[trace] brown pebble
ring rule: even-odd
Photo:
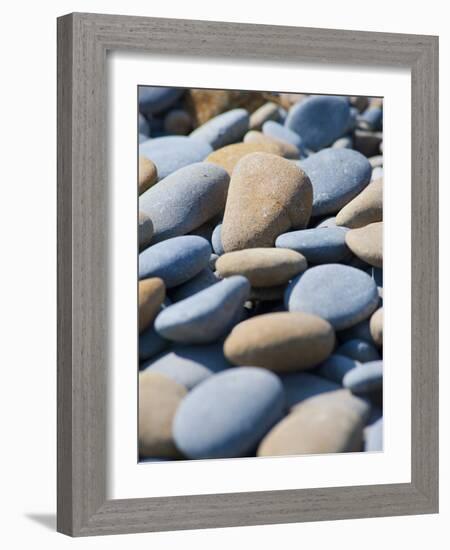
[[[375,267],[381,268],[383,264],[383,222],[376,222],[357,229],[352,229],[346,233],[345,240],[347,245],[350,249],[358,258]]]
[[[239,143],[228,145],[217,150],[210,154],[205,160],[205,162],[210,162],[218,165],[222,167],[231,175],[238,161],[245,156],[251,153],[260,152],[271,153],[282,157],[282,148],[275,143],[265,143],[261,142],[259,143]]]
[[[250,130],[260,130],[262,126],[267,120],[280,121],[280,108],[276,103],[272,102],[267,102],[252,113],[250,117],[249,126]]]
[[[381,178],[372,182],[359,194],[352,200],[342,208],[336,217],[336,225],[343,226],[353,229],[362,227],[369,224],[382,221],[383,217],[383,179]]]
[[[299,159],[300,153],[299,149],[294,145],[285,141],[280,140],[275,138],[271,136],[268,136],[259,131],[251,130],[245,134],[243,139],[244,143],[274,143],[280,148],[281,154],[284,158],[293,159]]]
[[[192,127],[192,119],[189,113],[185,111],[180,109],[176,109],[169,112],[166,116],[164,120],[164,128],[167,134],[174,135],[187,135],[191,131]]]
[[[149,188],[156,183],[157,179],[157,170],[155,164],[150,160],[143,156],[139,156],[139,175],[138,179],[139,187],[139,196],[143,193]]]
[[[145,279],[139,281],[139,331],[141,332],[146,329],[155,318],[165,298],[165,286],[163,280],[157,277]]]

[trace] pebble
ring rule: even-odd
[[[249,125],[249,115],[247,110],[243,109],[232,109],[211,119],[196,129],[190,134],[191,138],[199,139],[209,144],[214,150],[224,146],[241,140],[248,129]]]
[[[155,321],[155,330],[163,337],[170,340],[183,343],[205,343],[214,342],[228,331],[242,308],[249,294],[250,286],[247,279],[241,276],[234,276],[222,281],[191,296],[167,308],[159,314]]]
[[[144,212],[139,211],[138,220],[138,233],[139,249],[141,250],[149,246],[152,239],[154,233],[154,229],[152,221]]]
[[[350,371],[344,376],[342,385],[357,394],[359,393],[364,394],[375,390],[379,390],[382,386],[383,376],[383,363],[380,359],[362,364]]]
[[[140,113],[139,112],[138,121],[138,128],[139,134],[141,134],[147,137],[150,136],[150,125],[147,119]]]
[[[280,149],[281,154],[284,158],[293,159],[299,159],[301,155],[301,151],[295,146],[288,142],[279,140],[273,137],[266,135],[258,131],[252,130],[247,132],[243,139],[244,143],[262,143],[275,144]]]
[[[302,138],[302,142],[305,148],[314,151],[324,148],[331,144],[345,132],[350,120],[350,108],[347,99],[341,97],[331,96],[314,96],[308,98],[301,102],[294,105],[289,112],[285,124],[290,129],[297,133]]]
[[[210,154],[206,159],[206,161],[220,166],[225,169],[230,176],[239,160],[250,153],[260,152],[271,153],[282,157],[282,149],[274,142],[256,142],[254,143],[239,143],[228,145],[217,150]]]
[[[367,130],[378,131],[382,129],[383,112],[380,107],[369,106],[362,114],[358,116],[358,127]]]
[[[236,325],[226,340],[224,346],[224,352],[229,361],[236,365],[242,364],[263,367],[276,372],[289,372],[302,370],[310,368],[322,362],[332,353],[335,341],[334,331],[329,323],[319,317],[304,313],[295,313],[283,312],[259,315]]]
[[[348,230],[342,227],[322,227],[289,232],[281,235],[276,239],[275,246],[281,249],[289,249],[294,250],[302,254],[308,262],[313,264],[334,263],[342,262],[351,258],[351,253],[348,248],[345,241],[345,235]]]
[[[384,177],[384,172],[383,167],[375,167],[372,172],[371,181],[375,181]]]
[[[316,225],[315,224],[315,228],[319,228],[336,227],[336,217],[334,216],[329,216],[324,218],[323,219],[322,217],[320,222]]]
[[[295,146],[300,152],[302,148],[302,141],[300,136],[295,132],[291,130],[287,127],[282,125],[277,122],[273,121],[268,121],[263,124],[262,128],[263,134],[276,139],[280,141],[283,141]]]
[[[362,227],[375,222],[381,222],[383,218],[383,180],[379,179],[372,182],[359,194],[342,208],[336,216],[336,225],[353,229]]]
[[[349,340],[341,345],[335,350],[337,354],[349,357],[361,363],[379,360],[380,358],[379,354],[376,348],[366,341],[358,339]]]
[[[298,163],[308,176],[313,188],[313,208],[312,215],[321,216],[328,214],[334,214],[349,202],[365,188],[370,181],[372,170],[368,159],[356,151],[348,149],[335,149],[329,148],[312,155]]]
[[[344,136],[344,137],[337,139],[331,146],[332,148],[336,148],[341,149],[339,148],[353,149],[353,140],[351,136]]]
[[[281,379],[283,384],[286,397],[286,404],[288,410],[306,399],[330,391],[335,391],[341,388],[340,384],[338,384],[326,378],[306,372],[293,373],[295,374],[284,375]]]
[[[257,452],[258,456],[296,455],[353,452],[362,450],[363,432],[364,423],[369,413],[369,406],[362,400],[353,396],[342,390],[327,392],[307,399],[302,402],[286,417],[273,428],[262,441]]]
[[[190,164],[203,161],[212,151],[211,145],[199,139],[193,139],[183,136],[166,136],[147,140],[139,146],[139,155],[151,160],[156,166],[159,180],[162,180],[172,173]]]
[[[177,447],[189,458],[196,459],[237,457],[244,456],[251,452],[260,440],[281,417],[284,406],[284,394],[282,384],[277,376],[265,370],[251,367],[240,367],[223,372],[210,377],[191,391],[183,400],[176,413],[173,424],[173,434]]]
[[[370,319],[370,333],[374,341],[377,346],[382,347],[383,343],[383,308],[381,307],[373,313]]]
[[[383,155],[377,155],[368,159],[372,167],[372,169],[378,167],[383,167],[384,158]]]
[[[305,228],[310,218],[312,203],[312,188],[311,183],[305,173],[290,161],[271,154],[263,153],[253,153],[242,158],[235,168],[230,184],[221,233],[223,247],[226,252],[248,248],[273,247],[276,237],[292,228],[296,229]]]
[[[206,162],[192,164],[176,171],[145,192],[139,199],[139,208],[152,219],[154,230],[153,242],[159,242],[166,239],[183,235],[199,227],[219,213],[224,210],[229,182],[229,175],[222,167]]]
[[[219,256],[220,256],[225,253],[224,252],[221,235],[222,226],[222,222],[215,227],[215,228],[212,234],[211,241],[212,248],[214,252],[215,253]]]
[[[267,121],[272,120],[279,121],[281,117],[280,116],[280,107],[276,103],[272,102],[267,102],[257,109],[250,115],[249,124],[249,130],[261,130],[263,124]]]
[[[139,167],[138,184],[139,196],[143,193],[153,185],[157,182],[157,170],[155,165],[152,161],[147,158],[143,156],[139,156]]]
[[[194,277],[185,283],[176,287],[171,291],[170,296],[173,302],[177,302],[185,299],[217,283],[221,279],[212,270],[209,265]]]
[[[145,279],[139,281],[139,331],[141,332],[147,328],[152,323],[159,311],[165,299],[165,286],[163,280],[157,277]]]
[[[365,428],[364,433],[365,444],[364,449],[367,452],[376,452],[383,451],[383,419],[381,418],[371,425]]]
[[[346,373],[358,366],[359,362],[347,356],[340,355],[336,352],[328,358],[320,365],[315,369],[315,373],[338,384],[342,384],[342,381]]]
[[[356,256],[365,262],[377,268],[381,268],[383,264],[383,222],[376,222],[357,229],[353,229],[347,232],[346,237],[346,244]]]
[[[181,97],[185,90],[182,88],[167,87],[151,86],[139,86],[139,110],[146,116],[162,112],[171,106]]]
[[[149,247],[139,254],[139,279],[151,277],[160,277],[164,282],[167,289],[181,284],[192,278],[208,265],[211,252],[211,248],[207,240],[197,236],[183,236],[173,238]]]
[[[253,287],[271,287],[287,283],[290,279],[306,270],[307,264],[305,257],[298,253],[292,250],[288,250],[272,248],[253,248],[226,253],[219,258],[216,264],[216,268],[220,277],[228,277],[239,274],[245,276]]]
[[[164,129],[166,133],[174,135],[187,135],[191,131],[192,127],[192,119],[189,113],[185,111],[180,109],[172,110],[166,115],[164,121]]]
[[[139,453],[143,456],[168,457],[178,457],[180,453],[175,446],[172,435],[172,423],[175,413],[187,391],[182,385],[159,373],[147,370],[139,373]]]
[[[219,258],[219,255],[212,253],[210,257],[209,264],[210,269],[215,270],[215,266],[218,258]]]
[[[157,334],[152,324],[139,335],[139,360],[142,362],[150,359],[156,356],[165,350],[169,345],[169,341]]]
[[[326,319],[336,330],[342,330],[348,328],[369,317],[376,308],[379,301],[376,283],[368,274],[358,269],[349,266],[337,264],[328,264],[313,267],[300,275],[289,284],[285,296],[285,303],[289,310],[314,314]]]

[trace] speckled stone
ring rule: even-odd
[[[245,134],[244,139],[243,138],[244,143],[263,143],[276,144],[280,150],[283,157],[289,159],[299,159],[302,153],[301,153],[300,149],[288,142],[279,140],[271,136],[266,135],[259,131],[251,130]]]
[[[335,350],[337,354],[349,357],[361,363],[365,363],[370,361],[374,361],[380,359],[380,356],[376,348],[366,341],[359,339],[353,339],[349,340],[341,345]]]
[[[335,391],[341,388],[340,384],[338,384],[326,378],[317,375],[315,369],[314,374],[307,372],[303,372],[285,375],[281,378],[285,392],[287,409],[291,408],[308,398],[330,391]]]
[[[263,133],[268,136],[276,139],[282,141],[289,143],[295,146],[298,150],[302,150],[302,141],[300,136],[295,132],[291,130],[287,127],[282,125],[277,122],[273,121],[268,121],[263,124],[262,129]]]
[[[223,248],[221,233],[222,227],[222,223],[219,223],[215,228],[212,234],[211,241],[212,247],[214,252],[219,256],[225,253]]]
[[[165,298],[165,285],[161,278],[154,277],[139,281],[139,331],[141,332],[149,326],[155,318]]]
[[[334,353],[315,369],[315,373],[338,384],[342,384],[342,381],[346,373],[358,366],[359,362],[349,357]]]
[[[164,129],[167,134],[174,135],[187,135],[191,131],[192,127],[192,119],[189,113],[181,109],[174,109],[167,113],[166,117],[164,119]]]
[[[379,418],[376,422],[365,428],[364,433],[364,438],[365,442],[364,449],[367,452],[378,452],[383,450],[383,418]]]
[[[284,313],[271,313],[254,317],[236,325],[226,340],[224,346],[225,356],[235,365],[243,364],[263,367],[276,372],[291,372],[310,368],[324,361],[332,352],[335,341],[334,331],[329,323],[317,316],[307,314],[282,312]]]
[[[383,308],[379,308],[371,317],[370,322],[370,332],[374,342],[377,346],[381,347],[383,344]]]
[[[214,150],[224,146],[241,140],[248,129],[249,125],[249,115],[246,109],[232,109],[209,120],[195,130],[190,134],[191,138],[200,139],[209,144]]]
[[[290,279],[306,270],[307,263],[304,257],[300,254],[291,250],[278,249],[274,248],[253,248],[226,253],[219,258],[216,264],[216,268],[220,277],[227,277],[240,274],[245,276],[253,287],[271,287],[287,283]]]
[[[281,117],[280,116],[280,107],[276,103],[272,102],[267,102],[260,107],[256,110],[250,115],[249,124],[249,130],[260,130],[262,126],[266,121],[271,120],[279,121]]]
[[[139,212],[138,219],[138,233],[139,249],[141,250],[149,246],[152,239],[154,233],[154,229],[152,221],[149,216],[142,212]]]
[[[228,145],[217,150],[210,154],[206,159],[206,161],[220,166],[226,170],[230,176],[239,160],[250,153],[261,152],[274,154],[282,157],[282,148],[275,143],[265,142],[256,142],[254,143],[239,143]]]
[[[258,456],[296,455],[353,452],[362,450],[363,430],[364,424],[369,412],[369,407],[364,401],[351,395],[343,390],[332,392],[327,392],[302,401],[294,410],[273,428],[262,441],[257,452]]]
[[[312,267],[300,275],[289,284],[285,296],[285,303],[289,310],[309,313],[317,315],[331,323],[336,330],[342,330],[348,328],[369,317],[378,305],[379,299],[376,284],[368,274],[358,269],[349,266],[337,264],[329,264]]]
[[[331,96],[312,96],[292,107],[289,112],[285,124],[287,127],[297,133],[302,139],[303,145],[310,150],[316,151],[329,145],[342,135],[348,127],[350,116],[350,109],[349,104],[346,98]]]
[[[143,193],[153,185],[157,182],[157,170],[155,165],[152,161],[147,158],[143,156],[139,156],[139,167],[138,182],[139,196]]]
[[[352,256],[345,242],[345,235],[348,230],[341,227],[322,227],[289,232],[281,235],[276,239],[275,246],[281,249],[289,249],[294,250],[302,254],[310,264],[319,264],[337,262],[341,262],[349,259]]]
[[[194,277],[185,283],[176,287],[170,291],[170,296],[173,302],[177,302],[185,299],[217,283],[221,279],[212,270],[209,265]]]
[[[365,262],[375,267],[381,268],[383,264],[383,222],[376,222],[360,228],[350,230],[346,235],[346,244],[356,256]]]
[[[209,378],[192,390],[186,397],[178,409],[173,422],[173,433],[177,447],[187,456],[192,459],[207,458],[223,458],[244,456],[253,450],[255,446],[273,425],[281,418],[284,405],[284,395],[282,385],[278,377],[266,370],[248,367],[241,367],[225,371]]]
[[[138,347],[139,351],[139,361],[145,361],[157,356],[157,355],[165,350],[169,346],[170,342],[156,333],[152,324],[139,335],[139,343]]]
[[[183,94],[185,90],[182,88],[167,87],[151,86],[139,86],[139,109],[143,114],[148,115],[159,113],[173,105]]]
[[[147,370],[139,373],[139,452],[141,456],[174,457],[181,455],[174,444],[172,433],[172,423],[175,413],[187,391],[182,385],[159,373]]]
[[[362,155],[356,151],[348,149],[334,149],[330,147],[310,156],[306,159],[298,162],[299,166],[306,172],[312,184],[314,198],[312,215],[316,216],[336,213],[364,189],[370,181],[372,171],[369,161]]]
[[[382,221],[383,217],[383,180],[379,179],[370,183],[365,189],[339,211],[336,217],[336,225],[343,226],[350,228],[359,228],[372,223]]]
[[[276,237],[292,228],[297,229],[306,227],[311,213],[312,199],[312,188],[311,183],[305,173],[290,161],[271,154],[263,153],[253,153],[244,157],[236,166],[231,179],[221,232],[223,248],[227,252],[248,248],[273,247]]]
[[[207,240],[197,236],[181,236],[158,243],[146,249],[139,254],[139,279],[143,279],[151,277],[160,277],[164,282],[167,289],[181,284],[192,278],[208,265],[209,260],[211,253],[211,248]]]
[[[224,209],[229,181],[228,173],[221,167],[211,163],[204,162],[192,164],[176,171],[141,195],[139,199],[139,208],[152,219],[154,229],[153,242],[157,242],[188,233],[208,221]]]
[[[360,365],[346,374],[343,379],[343,386],[357,394],[364,394],[381,388],[383,380],[383,361],[377,360]]]

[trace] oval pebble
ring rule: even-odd
[[[267,102],[254,111],[250,116],[249,123],[249,130],[260,130],[262,126],[266,121],[271,120],[279,121],[281,117],[280,114],[280,107],[276,103],[272,102]]]
[[[212,234],[211,241],[212,247],[214,252],[219,256],[225,253],[223,248],[221,233],[222,227],[222,223],[219,223],[215,228]]]
[[[152,161],[147,158],[143,156],[139,156],[138,184],[139,196],[143,193],[153,185],[156,183],[158,175],[156,166]]]
[[[248,129],[249,123],[249,115],[247,110],[238,108],[230,110],[215,117],[209,120],[189,134],[191,138],[199,139],[209,144],[214,150],[224,146],[241,140]]]
[[[152,239],[154,233],[154,229],[152,221],[149,216],[139,210],[138,221],[138,233],[139,249],[141,250],[149,246]]]
[[[344,356],[349,357],[361,363],[365,363],[370,361],[374,361],[380,359],[379,353],[374,346],[364,340],[358,339],[351,339],[341,345],[336,349],[336,353]]]
[[[310,368],[324,361],[332,352],[335,341],[334,331],[328,322],[314,315],[299,313],[282,312],[259,315],[236,325],[226,340],[224,346],[224,352],[229,361],[236,365],[242,364],[263,367],[276,372],[289,372],[302,370]]]
[[[284,387],[286,398],[286,405],[288,410],[306,399],[330,391],[335,391],[341,388],[340,384],[338,384],[326,378],[307,372],[301,372],[283,376],[281,379]]]
[[[357,229],[353,229],[347,232],[346,237],[346,242],[351,251],[361,260],[377,268],[381,268],[383,265],[383,222],[376,222]]]
[[[258,131],[252,130],[247,132],[243,139],[244,143],[263,143],[276,144],[280,151],[282,157],[289,159],[299,159],[301,155],[300,149],[288,142],[279,140],[271,136],[266,135]]]
[[[383,180],[379,179],[370,183],[365,189],[339,211],[336,217],[336,224],[339,226],[344,226],[352,229],[359,228],[372,223],[382,221],[383,217]]]
[[[181,284],[192,278],[208,265],[209,260],[211,253],[211,248],[207,240],[201,237],[188,235],[174,238],[161,242],[149,247],[139,254],[139,279],[143,279],[151,277],[160,277],[164,282],[167,289]]]
[[[251,452],[260,440],[281,417],[284,406],[284,395],[282,385],[278,377],[266,370],[249,367],[240,367],[214,375],[193,389],[183,400],[176,413],[173,424],[173,433],[177,447],[188,457],[194,459],[238,457],[243,456]]]
[[[343,379],[343,386],[355,393],[359,393],[364,394],[381,388],[383,379],[383,362],[380,360],[376,360],[360,365],[346,374]]]
[[[370,333],[376,345],[380,347],[383,345],[383,308],[380,308],[376,311],[375,311],[370,320]]]
[[[216,215],[224,210],[229,181],[228,173],[221,167],[211,163],[203,162],[192,164],[178,170],[146,191],[139,199],[139,209],[151,218],[154,229],[153,242],[159,242],[166,239],[183,235],[199,227]]]
[[[155,277],[142,280],[139,281],[139,299],[139,331],[141,332],[148,327],[155,318],[163,303],[165,298],[165,287],[164,282],[159,278]]]
[[[260,152],[271,153],[282,157],[282,149],[274,142],[256,142],[254,143],[239,143],[228,145],[217,150],[210,154],[205,160],[208,162],[218,165],[225,169],[230,176],[239,160],[249,153]]]
[[[338,384],[342,384],[342,381],[345,374],[359,365],[359,363],[353,359],[347,356],[340,355],[336,352],[329,357],[320,365],[315,369],[315,373]]]
[[[139,110],[146,115],[156,114],[161,112],[168,108],[172,105],[181,97],[185,90],[182,88],[167,87],[151,86],[139,86]]]
[[[358,269],[349,266],[337,264],[329,264],[312,267],[300,275],[289,284],[285,296],[285,303],[289,310],[309,313],[317,315],[331,323],[336,330],[342,330],[348,328],[369,317],[378,305],[379,298],[376,284],[368,274]]]
[[[263,124],[262,130],[265,135],[272,137],[278,140],[283,141],[295,146],[300,152],[302,148],[302,141],[299,135],[295,132],[291,130],[287,127],[282,125],[277,122],[273,121],[268,121]]]

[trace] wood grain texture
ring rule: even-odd
[[[433,513],[438,511],[438,86],[438,42],[437,37],[351,31],[85,14],[71,14],[58,19],[58,531],[75,536],[234,526],[411,514]],[[222,57],[298,63],[303,62],[402,67],[410,67],[412,76],[412,483],[404,484],[188,496],[108,501],[106,497],[107,466],[106,445],[106,393],[108,358],[108,229],[109,197],[106,167],[106,51],[127,49],[152,54]]]

